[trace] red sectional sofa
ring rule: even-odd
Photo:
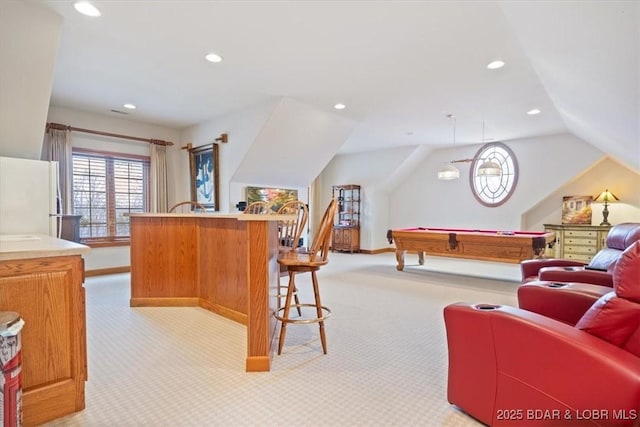
[[[611,272],[613,288],[588,308],[581,307],[574,310],[577,321],[561,321],[526,310],[499,305],[458,303],[447,306],[444,311],[449,357],[447,399],[453,404],[482,423],[493,426],[640,426],[640,241],[623,251]]]

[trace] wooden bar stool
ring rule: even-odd
[[[308,217],[308,209],[306,204],[300,200],[294,200],[284,204],[278,209],[277,214],[286,215],[292,215],[296,217],[287,221],[279,221],[279,243],[280,251],[282,252],[290,250],[295,250],[299,245],[299,240],[304,230]]]
[[[176,204],[169,209],[169,213],[207,213],[205,206],[198,202],[192,201],[185,201]]]
[[[248,205],[242,213],[249,214],[268,214],[272,211],[269,203],[264,201],[256,201]]]
[[[284,306],[274,313],[275,318],[281,321],[281,327],[278,350],[278,354],[281,354],[286,334],[286,328],[288,323],[299,324],[318,323],[319,327],[323,353],[327,354],[324,320],[330,316],[331,311],[327,307],[322,306],[319,291],[318,282],[316,274],[320,267],[327,264],[334,218],[337,205],[336,199],[332,199],[324,214],[319,228],[308,251],[304,252],[296,251],[289,251],[280,255],[278,262],[287,268],[289,280]],[[295,278],[297,273],[311,272],[315,302],[313,304],[301,303],[291,304],[292,297],[296,291]],[[316,307],[316,318],[302,318],[290,319],[289,314],[292,306],[297,308],[304,307]]]
[[[291,220],[279,221],[279,256],[287,252],[297,250],[299,246],[299,242],[308,218],[308,209],[306,204],[300,200],[294,200],[284,204],[278,209],[277,214],[294,216]],[[280,308],[281,300],[286,297],[286,290],[289,286],[279,285],[278,300],[278,308]],[[288,272],[286,266],[281,264],[280,267],[280,277],[287,276]],[[300,304],[296,288],[293,295],[297,305]],[[302,317],[301,309],[298,305],[297,308],[298,315]]]

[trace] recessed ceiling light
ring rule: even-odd
[[[205,56],[205,59],[210,62],[217,63],[218,63],[222,61],[222,57],[219,55],[215,53],[210,53]]]
[[[126,103],[128,104],[124,104],[123,107],[129,109],[135,109],[137,108],[134,104]]]
[[[101,12],[94,6],[90,2],[86,1],[78,1],[74,3],[74,8],[79,12],[87,16],[95,17],[101,16]]]
[[[334,105],[334,108],[338,110],[341,110],[346,108],[346,105],[341,103],[338,103]]]
[[[506,64],[502,61],[500,60],[496,60],[491,62],[487,65],[488,70],[489,69],[497,69],[501,68]]]
[[[541,113],[541,110],[536,108],[530,110],[526,113],[529,115],[536,115]]]

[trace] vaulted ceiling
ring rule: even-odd
[[[284,97],[342,116],[357,124],[339,152],[346,153],[409,145],[447,146],[453,143],[453,123],[446,115],[456,115],[456,144],[478,143],[489,138],[501,141],[570,132],[640,172],[640,1],[479,1],[212,1],[93,1],[103,14],[96,19],[77,14],[71,1],[37,0],[63,17],[51,101],[54,105],[125,117],[110,110],[128,112],[128,119],[177,128],[188,127],[246,107]],[[223,56],[223,61],[214,65],[203,58],[211,51]],[[485,66],[494,59],[502,59],[507,65],[494,71]],[[542,111],[537,116],[525,114],[534,107]],[[333,110],[335,103],[346,103],[345,110]],[[125,102],[137,105],[131,112],[123,108]]]

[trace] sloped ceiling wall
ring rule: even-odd
[[[640,173],[640,2],[633,1],[579,2],[580,13],[576,13],[577,2],[526,2],[506,1],[501,3],[504,12],[532,65],[570,132],[612,156],[621,163]]]
[[[283,98],[275,107],[232,177],[232,182],[239,182],[290,187],[307,187],[320,173],[350,135],[356,123],[339,115],[326,112],[289,98]]]
[[[27,2],[17,1],[0,1],[0,155],[20,158],[39,159],[40,155],[53,81],[54,68],[62,22],[62,18],[53,11]]]
[[[544,224],[560,224],[562,220],[562,204],[564,196],[596,196],[605,189],[612,191],[620,200],[609,206],[609,221],[613,224],[625,222],[640,222],[640,193],[637,188],[640,183],[640,175],[627,168],[623,167],[620,163],[607,156],[589,167],[569,181],[560,186],[529,210],[523,214],[523,229],[542,229]],[[593,202],[592,207],[592,225],[598,225],[603,219],[603,203]]]

